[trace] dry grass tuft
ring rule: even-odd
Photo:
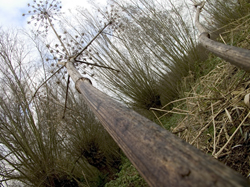
[[[223,61],[216,57],[213,57],[209,60],[215,60],[220,62],[214,69],[204,76],[199,78],[191,87],[190,91],[184,92],[182,98],[169,103],[160,109],[151,108],[161,125],[164,126],[162,122],[165,117],[170,114],[180,114],[182,117],[177,126],[171,128],[171,132],[175,134],[204,152],[211,155],[241,173],[246,177],[250,177],[250,103],[249,99],[250,87],[250,78],[249,74]],[[246,16],[244,22],[227,31],[221,33],[221,41],[229,44],[250,49],[249,37],[250,29],[248,16]],[[171,110],[167,110],[169,105],[175,106]],[[185,81],[183,81],[183,87],[185,87]],[[159,112],[163,115],[158,116]]]
[[[244,101],[245,96],[250,92],[250,79],[248,74],[230,65],[225,62],[221,62],[217,67],[208,74],[200,78],[197,82],[191,89],[191,91],[186,93],[184,98],[174,101],[166,105],[161,109],[153,109],[159,111],[164,112],[164,114],[157,118],[160,124],[163,117],[170,113],[184,115],[184,117],[176,127],[171,129],[172,132],[191,144],[195,146],[206,153],[211,154],[216,158],[233,165],[235,164],[232,160],[236,159],[243,149],[246,153],[246,157],[243,163],[234,169],[239,170],[246,164],[249,165],[250,159],[250,154],[248,153],[250,149],[249,142],[250,138],[250,112],[249,107]],[[239,171],[246,176],[250,171],[250,167],[246,170]],[[169,104],[174,104],[174,107],[170,110],[165,110]]]

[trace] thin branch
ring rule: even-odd
[[[37,88],[33,96],[30,101],[31,102],[34,98],[36,95],[36,94],[41,87],[46,83],[57,73],[65,66],[60,67],[56,72],[55,72],[47,79]]]
[[[212,155],[214,155],[216,151],[216,126],[215,122],[214,113],[213,104],[211,103],[212,118],[213,123],[214,135],[214,141],[213,139],[214,142]]]
[[[53,101],[53,103],[62,107],[65,107],[65,106],[57,101],[53,98],[48,95],[48,96],[51,100],[52,103]],[[66,110],[76,111],[72,109],[73,108],[66,107],[68,109]]]
[[[230,142],[234,136],[238,131],[244,123],[248,118],[250,114],[250,111],[245,117],[238,127],[236,128],[233,134],[232,134],[228,140],[224,145],[214,156],[216,158],[218,158],[221,153],[227,146]]]
[[[51,19],[50,21],[48,14],[46,17],[49,22],[50,26],[53,30],[59,41],[65,50],[68,56],[70,56],[70,55],[67,49],[61,39],[57,32],[54,28],[54,27],[51,22]]]
[[[78,60],[75,60],[75,62],[85,63],[83,64],[85,64],[94,66],[107,69],[113,70],[119,73],[120,71],[110,67],[100,65],[87,62]]]
[[[106,27],[112,23],[112,21],[111,21],[103,27],[96,35],[82,50],[75,56],[74,57],[75,61],[76,59],[76,58],[80,56],[84,50],[85,51],[92,43],[103,31]]]
[[[68,75],[67,85],[66,92],[65,104],[64,109],[62,120],[63,118],[64,120],[65,116],[67,105],[68,92],[70,80],[70,75]]]
[[[119,37],[109,33],[103,32],[101,33],[104,34],[112,36],[117,38],[121,40],[123,40],[123,39]]]

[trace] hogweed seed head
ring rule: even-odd
[[[82,34],[78,35],[73,35],[73,36],[65,30],[63,32],[63,36],[59,35],[58,34],[58,38],[62,38],[63,41],[65,41],[64,45],[55,44],[54,47],[54,49],[52,48],[48,45],[47,46],[50,50],[49,52],[56,56],[59,61],[64,60],[68,60],[68,55],[70,56],[74,56],[78,54],[83,48],[85,46],[82,46],[81,41],[81,39],[82,41],[84,36]],[[82,57],[82,53],[79,57],[80,60]]]
[[[39,1],[33,0],[33,4],[28,3],[27,6],[32,9],[25,13],[21,15],[24,16],[32,15],[30,19],[32,19],[26,23],[31,24],[29,23],[34,22],[34,25],[38,27],[38,32],[47,32],[50,25],[50,22],[52,22],[52,17],[54,20],[54,16],[60,15],[59,14],[59,12],[62,7],[61,4],[61,2],[56,0],[44,1]],[[50,2],[50,6],[49,4]],[[41,23],[38,23],[39,22]]]
[[[35,22],[34,25],[39,27],[38,29],[44,28],[46,33],[51,26],[57,37],[60,42],[60,45],[56,44],[54,50],[48,43],[46,46],[51,54],[52,58],[50,60],[56,61],[67,60],[73,56],[77,57],[81,63],[75,63],[75,66],[80,69],[88,69],[88,72],[84,71],[84,73],[92,77],[94,76],[93,70],[94,68],[93,66],[101,67],[100,65],[88,63],[87,60],[92,60],[93,53],[92,55],[90,48],[87,52],[88,45],[85,47],[83,44],[85,40],[84,37],[84,33],[73,35],[69,34],[66,30],[62,33],[68,36],[63,37],[60,35],[58,35],[53,26],[52,20],[54,19],[54,16],[58,15],[60,10],[62,7],[60,6],[61,2],[56,0],[45,1],[45,0],[37,2],[38,1],[34,0],[33,5],[29,4],[27,5],[33,10],[29,10],[27,14],[21,14],[24,16],[31,15],[30,20],[28,24]],[[108,21],[110,25],[115,22],[115,18],[116,14],[108,12],[105,12],[110,15],[108,15],[109,19]],[[51,63],[51,67],[55,67],[55,63]],[[85,54],[83,53],[83,49],[85,50]],[[66,42],[67,43],[63,43],[62,40]],[[50,61],[47,58],[46,61]],[[107,27],[105,25],[104,29]],[[81,51],[81,54],[78,52]],[[53,70],[50,72],[53,73]],[[65,79],[65,77],[62,78]]]

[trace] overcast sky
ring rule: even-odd
[[[26,20],[27,18],[22,16],[22,14],[27,12],[28,10],[27,4],[30,3],[32,4],[33,0],[0,0],[0,26],[13,26],[15,27],[26,26]],[[69,9],[73,9],[78,6],[89,8],[90,6],[88,2],[88,0],[61,0],[63,9],[62,11],[64,12],[68,10]],[[101,6],[101,4],[105,5],[106,0],[96,0]]]

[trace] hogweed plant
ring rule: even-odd
[[[58,18],[61,13],[60,11],[62,7],[61,5],[61,1],[51,0],[53,1],[39,1],[33,0],[33,4],[28,3],[28,7],[32,9],[22,16],[30,15],[30,20],[26,23],[30,24],[34,22],[34,25],[37,29],[38,34],[42,34],[43,32],[46,36],[50,27],[56,36],[59,43],[52,45],[48,44],[46,45],[52,57],[51,59],[47,58],[46,61],[54,60],[51,64],[52,69],[51,71],[52,75],[47,79],[45,80],[43,84],[38,87],[33,96],[34,97],[39,89],[49,80],[58,73],[65,67],[68,62],[72,63],[74,67],[78,70],[82,70],[82,74],[86,75],[87,74],[91,77],[95,76],[93,72],[94,67],[104,68],[118,72],[120,71],[107,66],[99,65],[96,63],[91,63],[92,57],[92,53],[89,47],[92,43],[108,26],[117,24],[116,20],[119,16],[116,14],[108,16],[108,23],[104,24],[103,28],[96,34],[94,38],[85,45],[84,37],[85,37],[84,33],[79,34],[72,36],[73,35],[65,30],[62,35],[58,33],[52,21]],[[70,75],[68,75],[67,84],[66,98],[65,103],[65,108],[66,110],[67,96],[70,78]],[[57,65],[53,62],[57,60]],[[67,70],[63,72],[67,75]],[[65,79],[64,75],[61,79]],[[54,69],[57,68],[57,70]]]
[[[40,32],[40,34],[43,30],[46,34],[47,33],[50,26],[54,26],[52,24],[52,20],[55,19],[55,16],[59,15],[62,7],[61,5],[61,1],[51,0],[53,1],[39,1],[33,0],[33,4],[27,3],[29,4],[27,4],[30,9],[26,14],[22,14],[23,16],[30,15],[31,15],[30,19],[27,23],[29,24],[34,23],[34,26],[37,27],[37,32]]]

